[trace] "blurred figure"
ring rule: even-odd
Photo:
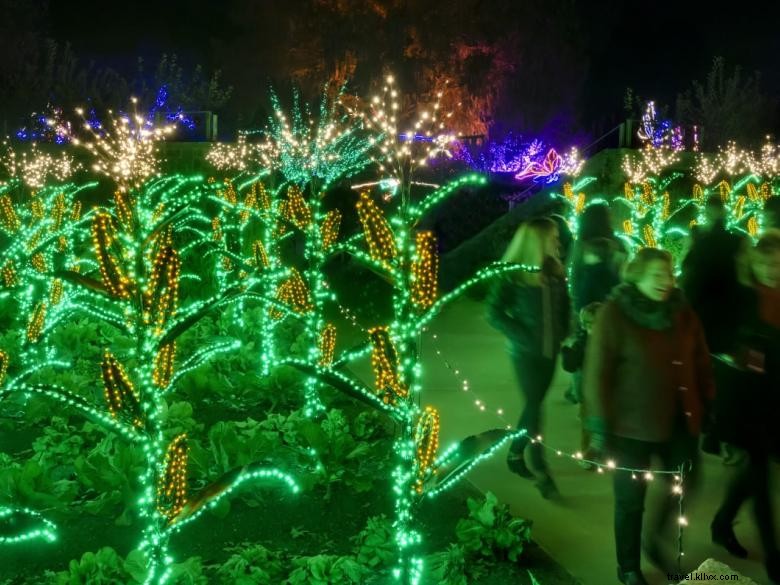
[[[640,249],[626,269],[625,283],[618,286],[598,312],[586,353],[584,373],[585,429],[592,433],[591,446],[595,451],[612,455],[619,466],[648,470],[653,455],[660,457],[663,470],[676,469],[689,460],[694,466],[686,479],[695,484],[698,467],[698,440],[706,404],[713,394],[709,355],[700,322],[675,285],[672,258],[668,252],[652,248]],[[643,514],[646,483],[625,472],[616,472],[614,476],[615,509],[614,526],[619,580],[626,585],[646,585],[640,565]],[[661,554],[660,539],[668,525],[676,503],[670,496],[663,511],[650,522],[645,550],[650,559],[665,571],[671,569]]]
[[[625,246],[612,232],[610,210],[606,204],[594,204],[585,208],[579,220],[578,237],[572,249],[569,265],[570,289],[575,316],[586,306],[592,303],[604,301],[614,286],[620,283],[620,270],[626,259]],[[569,401],[576,404],[582,400],[582,385],[581,374],[577,370],[572,377],[572,384],[565,396]]]
[[[731,306],[739,296],[739,286],[737,278],[737,257],[747,248],[747,239],[727,231],[725,220],[725,209],[721,199],[717,194],[708,198],[705,204],[705,224],[693,227],[691,238],[691,245],[685,258],[682,263],[681,287],[688,301],[701,320],[708,346],[713,353],[721,352],[729,343],[730,334],[738,325],[738,320],[735,314],[722,309]]]
[[[534,479],[543,497],[548,498],[557,494],[557,489],[549,473],[540,444],[529,445],[530,438],[540,434],[542,427],[542,404],[551,383],[561,342],[566,337],[569,317],[569,305],[563,267],[558,258],[558,231],[554,222],[547,218],[531,219],[519,227],[503,258],[503,261],[541,267],[541,271],[536,273],[518,271],[505,274],[495,282],[488,299],[488,318],[492,325],[501,331],[508,339],[510,355],[516,370],[521,392],[525,399],[525,406],[518,424],[518,429],[526,429],[527,436],[517,439],[511,446],[507,462],[510,469],[523,477]],[[530,470],[525,458],[526,446],[529,452]]]
[[[555,222],[559,232],[560,250],[559,256],[562,263],[565,265],[569,256],[573,242],[573,235],[566,218],[571,209],[571,204],[564,198],[559,196],[555,196],[551,204],[548,217]]]
[[[711,525],[713,542],[723,547],[734,556],[745,558],[748,553],[735,537],[732,525],[741,506],[749,497],[753,498],[755,520],[761,540],[768,575],[773,582],[780,583],[780,561],[770,491],[770,457],[780,454],[780,435],[776,418],[779,406],[780,326],[780,231],[770,229],[748,254],[747,287],[742,289],[742,297],[737,305],[722,308],[739,314],[740,324],[725,352],[718,354],[715,364],[718,387],[715,405],[715,436],[726,444],[741,450],[744,454],[727,487],[724,499]]]
[[[603,304],[599,302],[593,302],[584,307],[580,312],[579,328],[571,344],[566,344],[561,348],[563,370],[581,377],[587,343],[597,312]],[[590,442],[589,434],[582,428],[581,449],[586,454],[585,459],[591,459],[589,452]],[[581,466],[588,470],[595,470],[593,464],[586,461],[581,461]],[[584,420],[587,414],[582,401],[580,407],[580,421]]]
[[[762,227],[763,231],[775,229],[780,229],[780,196],[775,195],[768,198],[765,203],[763,210]]]

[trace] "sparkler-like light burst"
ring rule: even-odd
[[[137,107],[137,98],[130,98],[134,109],[132,114],[121,113],[116,116],[109,110],[110,123],[98,128],[84,117],[84,111],[80,109],[75,110],[82,118],[86,138],[82,139],[73,136],[72,143],[89,151],[93,158],[92,170],[113,180],[121,191],[139,187],[145,180],[158,174],[160,162],[157,143],[173,132],[176,124],[157,125],[150,117],[139,114]]]
[[[272,144],[268,149],[268,154],[274,159],[272,166],[277,167],[287,180],[302,186],[315,177],[323,182],[322,189],[340,178],[353,175],[369,164],[366,154],[374,141],[357,120],[341,113],[341,103],[342,89],[331,99],[325,87],[317,116],[313,115],[308,106],[302,106],[298,92],[293,93],[293,105],[291,115],[286,115],[276,94],[271,91],[271,99],[275,112],[269,120],[268,139]]]
[[[72,176],[80,167],[71,156],[64,152],[55,155],[41,151],[36,143],[23,150],[16,150],[8,141],[4,141],[0,155],[0,166],[7,181],[18,180],[30,188],[37,189],[44,187],[48,182],[64,182]],[[0,184],[4,181],[0,180]]]
[[[749,174],[766,181],[772,181],[780,175],[780,148],[768,138],[759,152],[740,148],[734,141],[730,142],[713,157],[708,157],[702,154],[698,156],[695,172],[697,180],[704,185],[712,184],[718,177],[736,177],[742,175]]]
[[[279,152],[274,142],[266,141],[259,143],[249,143],[245,134],[239,134],[236,144],[226,143],[215,143],[206,155],[206,160],[218,170],[223,171],[228,170],[243,171],[262,169],[277,169],[279,165]]]
[[[656,148],[648,145],[640,151],[639,157],[628,154],[624,157],[622,168],[630,182],[636,184],[641,183],[648,178],[655,176],[659,176],[662,171],[680,160],[679,155],[674,151],[665,147]]]
[[[376,95],[371,99],[369,111],[350,110],[351,114],[363,120],[366,128],[380,133],[380,137],[374,140],[375,151],[369,159],[377,164],[380,172],[387,173],[402,185],[410,186],[416,169],[427,165],[429,161],[443,155],[452,158],[452,152],[457,140],[455,134],[447,130],[445,121],[452,116],[452,112],[444,113],[440,112],[440,101],[444,92],[437,92],[435,101],[431,106],[418,112],[415,121],[402,125],[399,91],[396,87],[394,77],[390,75],[386,77],[381,95]]]
[[[694,171],[697,181],[705,185],[711,184],[717,176],[719,171],[719,168],[714,159],[703,154],[699,154],[696,161],[696,165]]]

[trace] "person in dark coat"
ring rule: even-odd
[[[732,525],[741,506],[751,496],[754,501],[754,515],[763,549],[767,573],[773,582],[780,583],[780,558],[770,492],[770,457],[780,455],[780,433],[776,419],[780,403],[780,253],[780,231],[770,229],[749,253],[748,287],[742,289],[742,297],[738,305],[723,308],[738,313],[741,325],[726,352],[716,355],[716,369],[718,384],[715,406],[715,437],[745,453],[727,486],[724,498],[711,525],[712,540],[735,556],[746,559],[747,552],[737,539]]]
[[[737,258],[747,245],[745,238],[727,231],[725,224],[725,209],[721,199],[717,194],[708,198],[705,207],[705,225],[695,226],[692,231],[690,248],[682,264],[681,287],[688,301],[701,320],[709,348],[714,353],[722,352],[729,343],[730,335],[738,326],[737,316],[732,312],[724,312],[723,307],[733,307],[739,296],[739,288],[737,276]]]
[[[780,229],[780,196],[770,196],[765,202],[763,208],[762,229],[765,231],[775,229]]]
[[[507,463],[512,471],[526,478],[534,479],[543,497],[548,498],[558,493],[548,470],[540,444],[529,445],[530,439],[542,433],[542,405],[552,380],[561,343],[566,338],[569,319],[569,303],[563,268],[558,258],[558,234],[556,224],[546,217],[531,220],[521,225],[503,257],[505,262],[541,267],[541,271],[534,273],[521,271],[506,273],[495,282],[488,299],[488,321],[508,338],[509,351],[525,401],[525,406],[518,422],[518,429],[526,429],[527,435],[512,442]],[[530,469],[524,457],[528,446]]]
[[[553,220],[558,228],[560,245],[560,261],[565,265],[567,262],[573,243],[574,238],[566,217],[570,211],[571,205],[564,197],[556,196],[553,201],[548,213],[548,217]]]
[[[688,462],[693,462],[692,473],[685,478],[693,484],[698,466],[698,440],[706,406],[714,394],[709,353],[699,319],[674,284],[673,261],[668,252],[652,248],[642,248],[626,268],[625,283],[615,288],[599,311],[587,346],[584,371],[585,429],[592,433],[591,446],[598,453],[610,453],[618,466],[648,470],[653,456],[660,456],[663,470],[673,470]],[[614,524],[619,581],[628,585],[646,585],[640,566],[642,525],[646,483],[623,471],[616,471],[614,477],[615,509]],[[668,525],[675,502],[670,498],[662,513],[651,521],[646,551],[653,562],[668,570],[660,552],[658,539]]]
[[[585,352],[596,314],[603,304],[599,302],[593,302],[584,307],[580,312],[579,328],[572,342],[564,344],[561,351],[563,369],[581,379],[582,370],[585,358]],[[587,470],[596,470],[595,466],[590,461],[590,437],[588,432],[582,427],[581,432],[581,451],[586,454],[585,460],[580,462],[581,466]],[[584,420],[587,415],[584,402],[580,402],[580,420]]]
[[[608,205],[599,203],[587,206],[580,217],[577,242],[573,245],[569,263],[569,280],[573,307],[575,316],[586,306],[592,303],[604,301],[614,286],[620,283],[620,274],[621,268],[626,259],[625,246],[612,232],[610,211]],[[582,382],[580,372],[575,372],[572,377],[572,384],[565,394],[565,398],[575,404],[582,401]]]

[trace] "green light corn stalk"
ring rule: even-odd
[[[27,364],[52,358],[51,348],[37,340],[43,329],[60,321],[65,311],[68,285],[61,280],[51,278],[51,274],[73,263],[73,234],[80,224],[77,217],[80,205],[75,196],[84,189],[94,187],[95,183],[78,186],[71,184],[45,186],[36,191],[29,191],[14,181],[10,185],[0,186],[0,299],[15,303],[14,314],[25,321],[21,326],[26,329],[20,362]],[[23,198],[21,202],[15,201],[19,197]]]
[[[418,337],[423,328],[448,304],[470,287],[504,272],[537,268],[497,263],[481,270],[472,278],[441,298],[421,303],[415,281],[419,274],[422,251],[417,250],[414,229],[424,213],[464,186],[485,183],[484,178],[470,175],[451,182],[415,205],[408,196],[396,215],[382,228],[384,220],[377,208],[370,209],[365,197],[360,201],[364,212],[373,213],[374,222],[365,222],[363,235],[368,244],[368,252],[351,242],[341,245],[359,262],[391,283],[394,289],[394,319],[384,330],[387,334],[373,330],[371,341],[361,348],[344,352],[330,365],[313,365],[305,361],[287,360],[292,365],[372,407],[384,412],[397,423],[399,430],[394,445],[395,466],[392,473],[392,485],[395,501],[395,535],[399,553],[399,561],[394,573],[397,580],[405,584],[420,583],[423,573],[420,549],[423,537],[415,518],[421,502],[432,498],[453,485],[475,465],[522,432],[497,429],[469,438],[450,448],[434,461],[435,448],[431,446],[438,431],[436,416],[431,409],[420,409],[422,374]],[[370,353],[373,361],[384,361],[383,372],[379,375],[375,366],[375,388],[368,387],[341,371],[341,366]],[[385,250],[374,244],[389,232],[392,242]],[[419,452],[431,449],[427,462],[420,459]]]
[[[221,340],[201,348],[174,367],[176,340],[208,313],[237,302],[245,292],[238,288],[179,307],[178,290],[181,261],[175,246],[178,232],[185,232],[190,222],[199,220],[195,205],[209,195],[211,189],[198,177],[172,176],[146,183],[140,188],[118,193],[112,208],[98,209],[92,219],[91,229],[95,256],[99,266],[97,273],[82,273],[66,270],[56,272],[54,276],[70,281],[75,287],[68,305],[116,328],[132,342],[132,349],[125,355],[115,356],[107,349],[101,367],[107,407],[93,404],[65,388],[15,379],[0,389],[0,397],[16,392],[42,396],[74,408],[125,439],[141,446],[146,456],[146,466],[138,481],[139,489],[138,510],[143,526],[139,548],[145,555],[148,570],[145,583],[157,585],[168,581],[173,560],[168,549],[171,536],[247,481],[268,479],[281,481],[297,492],[297,486],[292,478],[281,471],[259,465],[250,465],[230,472],[189,499],[187,495],[186,437],[168,437],[163,416],[166,399],[181,377],[215,355],[236,348],[238,342]]]
[[[290,275],[280,266],[279,249],[281,242],[294,234],[290,232],[284,233],[279,228],[282,222],[281,203],[278,195],[281,188],[266,187],[269,173],[263,172],[239,181],[235,178],[233,183],[238,183],[237,191],[223,190],[209,199],[218,206],[218,233],[212,225],[211,250],[222,256],[217,268],[220,290],[227,290],[232,286],[246,283],[247,277],[251,277],[252,291],[258,293],[264,299],[272,299],[281,280]],[[275,329],[279,322],[273,319],[268,311],[262,311],[258,344],[261,352],[261,375],[268,375],[277,355]],[[243,299],[234,309],[241,323],[244,304]]]
[[[423,387],[419,337],[422,330],[448,303],[457,298],[468,288],[507,270],[528,269],[524,267],[498,264],[483,270],[446,296],[436,300],[421,301],[414,279],[421,277],[412,267],[419,266],[426,251],[416,249],[421,240],[414,235],[415,228],[426,212],[466,185],[485,184],[485,178],[469,175],[451,182],[428,196],[417,205],[412,202],[410,191],[411,181],[401,181],[402,204],[390,222],[395,241],[396,257],[389,262],[394,285],[394,318],[388,329],[392,338],[397,338],[397,380],[407,391],[406,396],[398,397],[398,409],[401,420],[400,433],[394,445],[396,464],[394,476],[396,542],[399,548],[399,562],[394,572],[396,579],[405,584],[417,584],[422,580],[423,568],[419,548],[423,539],[416,520],[418,507],[424,498],[432,498],[462,477],[469,468],[518,433],[507,430],[495,429],[452,448],[436,462],[427,462],[420,456],[430,448],[430,428],[433,423],[430,410],[420,408],[421,391]],[[437,467],[440,474],[433,480],[433,472]]]
[[[298,91],[294,92],[291,114],[285,113],[275,92],[271,90],[271,98],[274,114],[270,117],[267,132],[269,142],[273,144],[274,164],[288,185],[287,197],[279,216],[304,237],[304,259],[303,281],[308,292],[308,303],[305,312],[305,333],[309,348],[307,360],[312,366],[322,359],[319,341],[326,326],[324,315],[325,302],[334,299],[324,280],[323,267],[330,254],[336,251],[331,245],[337,233],[340,216],[336,210],[324,213],[322,201],[331,185],[341,178],[352,176],[371,163],[366,154],[374,142],[374,132],[367,131],[359,120],[346,115],[341,104],[344,87],[339,88],[332,96],[325,86],[316,116],[308,105],[302,105]],[[310,376],[305,383],[305,413],[311,417],[325,408],[319,397],[318,380]]]

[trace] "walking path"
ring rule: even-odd
[[[505,347],[504,338],[485,322],[483,304],[462,298],[436,319],[423,337],[423,404],[438,407],[441,418],[441,447],[472,434],[508,424],[496,414],[501,407],[509,421],[516,422],[522,402]],[[503,451],[471,472],[470,479],[479,490],[493,492],[518,515],[534,520],[533,537],[552,557],[586,585],[608,585],[617,582],[612,527],[612,497],[610,476],[583,471],[573,460],[548,453],[552,473],[563,496],[562,501],[555,503],[544,500],[531,483],[508,472]],[[686,516],[689,522],[684,538],[685,566],[690,572],[709,556],[722,561],[759,583],[768,583],[763,567],[757,534],[752,521],[752,505],[743,506],[734,532],[750,552],[750,559],[735,559],[709,542],[709,524],[723,491],[729,469],[718,458],[705,455],[701,490],[686,500]],[[577,451],[579,444],[578,408],[565,401],[563,395],[569,375],[559,370],[546,402],[544,424],[546,442],[564,450]],[[645,562],[645,574],[652,585],[669,583],[666,577]],[[656,479],[651,487],[649,503],[669,489]],[[780,490],[775,486],[775,511],[780,510]],[[669,538],[670,553],[676,550],[676,539]],[[469,391],[463,391],[462,378],[468,379]],[[484,412],[474,403],[480,399],[485,406]]]

